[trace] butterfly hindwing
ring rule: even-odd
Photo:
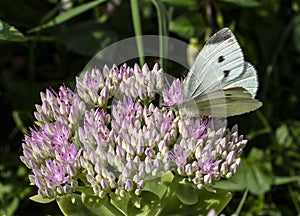
[[[256,110],[263,104],[260,101],[253,99],[251,94],[245,89],[240,87],[235,88],[231,88],[224,90],[218,90],[204,94],[193,99],[197,108],[198,113],[201,113],[201,115],[207,115],[217,117],[227,117],[241,114]]]

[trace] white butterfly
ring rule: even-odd
[[[212,36],[206,43],[197,57],[186,78],[183,91],[184,99],[178,106],[181,113],[185,115],[194,115],[195,113],[217,117],[225,117],[243,114],[257,109],[262,106],[262,103],[254,98],[258,88],[258,80],[255,68],[249,63],[244,61],[243,53],[233,33],[227,28],[223,28]]]

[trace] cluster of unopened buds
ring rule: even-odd
[[[213,184],[220,179],[229,178],[235,174],[241,163],[240,154],[248,141],[238,134],[236,125],[230,130],[225,127],[214,128],[214,118],[201,116],[189,117],[181,115],[175,106],[183,99],[183,80],[175,79],[170,85],[166,85],[162,69],[156,65],[150,70],[146,63],[141,69],[137,64],[132,68],[125,65],[118,67],[114,65],[110,68],[106,66],[101,70],[95,68],[76,78],[76,92],[65,86],[61,86],[57,93],[51,89],[41,94],[42,105],[37,105],[35,114],[36,124],[25,137],[23,144],[23,155],[21,159],[26,166],[31,169],[30,182],[38,187],[38,193],[44,198],[54,198],[75,192],[82,186],[90,188],[94,196],[103,198],[112,192],[123,198],[127,192],[140,195],[146,180],[160,177],[169,172],[182,177],[200,189]]]

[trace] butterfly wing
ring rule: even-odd
[[[180,106],[180,110],[183,115],[190,116],[194,116],[198,114],[216,117],[226,117],[243,114],[258,109],[262,104],[260,101],[253,99],[251,94],[245,89],[241,87],[228,88],[230,89],[212,91],[206,94],[199,95],[192,100],[184,103]]]
[[[252,96],[252,98],[254,98],[256,94],[258,87],[258,82],[257,73],[255,69],[250,63],[246,62],[244,64],[244,69],[242,73],[236,78],[227,82],[224,82],[222,85],[223,89],[228,89],[238,87],[242,87],[248,91]]]
[[[212,36],[206,43],[201,51],[197,57],[193,65],[186,78],[184,86],[184,99],[190,99],[206,92],[222,88],[222,83],[227,83],[235,79],[240,76],[244,69],[244,61],[243,54],[239,45],[235,37],[231,31],[227,28],[223,28]]]
[[[208,115],[216,117],[226,117],[246,113],[254,110],[260,107],[262,103],[254,98],[257,92],[258,84],[256,71],[250,63],[244,61],[243,53],[234,35],[228,28],[224,28],[213,35],[207,42],[197,57],[193,66],[188,74],[184,84],[184,100],[180,107],[182,112],[188,115]]]

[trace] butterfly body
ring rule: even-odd
[[[223,28],[212,36],[206,43],[196,59],[185,80],[183,92],[183,101],[179,104],[179,108],[182,113],[186,115],[195,115],[195,113],[217,117],[225,117],[243,114],[257,109],[263,104],[254,98],[258,88],[258,81],[255,68],[249,63],[244,61],[243,53],[233,33],[227,28]]]

